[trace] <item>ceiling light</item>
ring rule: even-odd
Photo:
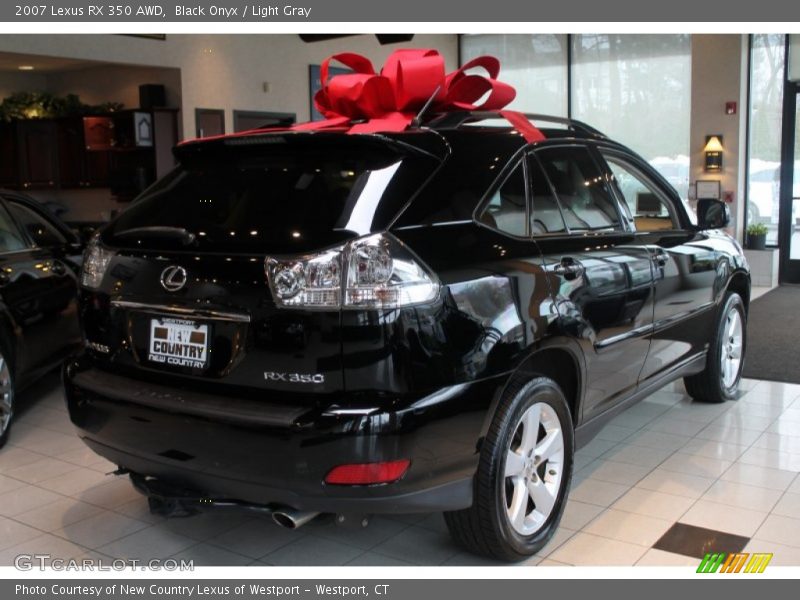
[[[17,70],[24,71],[32,71],[36,68],[32,65],[19,65]]]

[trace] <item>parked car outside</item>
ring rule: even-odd
[[[46,372],[60,366],[66,356],[82,341],[78,323],[77,288],[83,248],[80,241],[65,224],[30,197],[15,191],[0,190],[0,448],[7,442],[15,411],[17,393]]]
[[[491,114],[463,112],[441,115],[403,133],[371,134],[266,132],[183,144],[176,152],[181,165],[100,232],[88,248],[81,280],[80,308],[87,345],[66,364],[64,380],[71,419],[86,444],[126,472],[159,512],[184,515],[202,506],[240,504],[270,512],[277,523],[296,528],[320,513],[336,513],[343,522],[371,514],[443,511],[452,537],[471,551],[504,560],[521,560],[542,548],[556,531],[569,492],[575,449],[586,443],[616,414],[682,376],[689,393],[698,401],[719,402],[735,398],[743,363],[750,276],[740,245],[719,229],[728,224],[727,207],[721,202],[701,201],[693,226],[676,191],[641,157],[577,121],[537,117],[546,139],[529,144],[512,129],[486,126]]]

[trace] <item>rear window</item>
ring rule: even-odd
[[[145,192],[104,232],[104,240],[118,246],[157,248],[175,246],[177,238],[149,232],[141,238],[124,233],[143,228],[182,228],[194,237],[193,247],[231,251],[245,251],[286,246],[288,251],[296,251],[306,239],[309,246],[318,246],[379,230],[386,226],[435,168],[437,161],[429,156],[407,151],[405,147],[371,141],[355,140],[353,136],[339,136],[336,143],[317,142],[311,143],[283,142],[281,137],[276,143],[233,146],[219,144],[211,148],[187,149],[180,166]]]

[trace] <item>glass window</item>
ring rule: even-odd
[[[136,238],[119,234],[146,226],[183,228],[197,236],[198,247],[224,251],[256,251],[263,248],[264,239],[279,244],[296,237],[308,238],[332,232],[354,232],[362,235],[378,228],[393,218],[429,176],[437,162],[427,157],[399,154],[394,146],[375,140],[294,140],[285,143],[280,139],[275,143],[233,147],[228,146],[210,147],[206,156],[187,147],[179,168],[149,189],[104,231],[104,240],[114,239],[114,244],[136,243]],[[152,239],[152,243],[168,244],[169,240]]]
[[[460,45],[462,64],[475,57],[486,54],[498,57],[501,62],[500,79],[514,86],[518,95],[509,107],[516,110],[559,116],[567,116],[568,107],[567,96],[567,35],[541,34],[532,35],[522,34],[480,34],[460,36]]]
[[[625,207],[628,216],[637,231],[650,231],[676,229],[678,225],[674,215],[674,211],[669,203],[658,190],[657,186],[636,168],[619,158],[603,153],[620,193],[625,201]]]
[[[751,40],[749,124],[747,196],[747,223],[763,223],[767,225],[767,244],[776,245],[778,240],[780,177],[785,50],[785,36],[781,34],[755,34]]]
[[[488,203],[482,211],[479,221],[492,228],[520,237],[527,235],[526,224],[527,217],[526,198],[526,185],[523,165],[521,161],[505,179],[501,186],[492,194]]]
[[[533,235],[565,232],[566,228],[563,216],[547,179],[537,159],[532,154],[528,160],[528,176],[531,193],[530,230]]]
[[[557,195],[566,223],[571,231],[600,231],[621,229],[618,209],[612,194],[589,152],[586,148],[577,146],[567,146],[554,148],[546,148],[536,152],[544,170]]]
[[[9,210],[17,221],[27,232],[32,241],[38,246],[44,248],[52,247],[62,245],[66,243],[66,238],[50,223],[43,217],[28,207],[13,202],[9,202]]]
[[[691,87],[691,36],[687,34],[655,35],[635,35],[583,34],[572,36],[572,117],[585,121],[616,140],[631,147],[640,154],[676,188],[682,198],[687,199],[689,178]]]
[[[23,239],[22,235],[6,210],[0,205],[0,252],[9,252],[21,250],[27,248],[27,244]]]

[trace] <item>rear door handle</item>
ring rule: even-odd
[[[665,266],[669,260],[670,256],[667,252],[663,251],[658,251],[653,255],[653,259],[657,264],[659,266]]]
[[[565,279],[570,280],[575,279],[583,274],[585,270],[583,266],[577,261],[570,257],[564,257],[554,268],[554,273],[565,278]]]

